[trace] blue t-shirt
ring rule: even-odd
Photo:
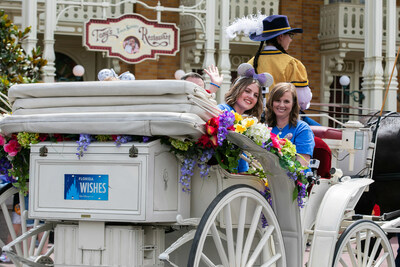
[[[284,138],[288,134],[290,133],[294,136],[290,139],[292,143],[296,145],[296,149],[297,153],[310,155],[312,158],[315,144],[314,139],[314,135],[311,129],[307,123],[301,120],[297,120],[297,127],[289,127],[289,124],[284,127],[281,132],[275,125],[271,132],[275,134],[279,135],[280,138]]]
[[[249,165],[245,160],[241,159],[239,159],[238,169],[238,173],[240,173],[248,171],[249,167]],[[222,110],[232,111],[236,112],[235,109],[227,104],[219,104],[218,107]]]

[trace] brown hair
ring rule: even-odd
[[[230,89],[225,95],[225,101],[229,106],[233,107],[239,97],[244,91],[248,86],[254,83],[259,87],[259,95],[257,101],[255,105],[252,109],[245,111],[244,113],[258,118],[259,119],[260,119],[262,111],[263,111],[263,106],[262,87],[258,81],[259,80],[255,80],[251,77],[246,77],[240,76],[234,81],[233,85]]]
[[[271,127],[275,127],[277,124],[276,116],[273,110],[273,102],[278,100],[287,92],[291,92],[293,100],[293,104],[292,109],[289,115],[289,126],[294,128],[297,124],[297,122],[299,115],[299,106],[297,98],[297,94],[295,86],[291,83],[280,82],[276,84],[273,89],[269,93],[269,94],[266,106],[266,120],[267,124]]]
[[[181,80],[185,80],[189,78],[198,78],[202,80],[204,81],[202,82],[205,82],[204,78],[199,74],[194,72],[191,72],[187,73],[181,77]]]

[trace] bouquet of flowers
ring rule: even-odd
[[[287,170],[288,177],[294,181],[296,186],[293,195],[293,199],[297,199],[298,205],[303,208],[303,199],[306,195],[306,181],[304,170],[308,168],[302,166],[296,158],[297,156],[295,145],[285,138],[282,139],[271,132],[267,125],[259,123],[257,119],[252,117],[243,118],[242,116],[233,112],[225,111],[219,116],[211,119],[205,124],[206,133],[197,142],[191,141],[183,141],[170,138],[163,142],[171,145],[173,152],[179,156],[182,160],[181,174],[180,181],[183,187],[183,191],[190,192],[190,180],[193,175],[196,163],[200,169],[200,174],[202,178],[207,177],[210,166],[209,161],[213,156],[221,167],[232,173],[237,173],[238,161],[242,152],[236,145],[225,139],[229,130],[243,134],[270,152],[278,156],[281,167]],[[267,174],[261,169],[258,168],[249,172],[260,174],[260,178],[266,178]],[[267,200],[271,201],[269,193],[268,182],[265,180],[266,189],[263,193]]]
[[[281,138],[271,132],[267,125],[259,123],[256,118],[247,118],[243,119],[240,115],[236,114],[236,118],[234,126],[236,132],[244,134],[251,139],[257,144],[261,146],[270,152],[277,155],[279,158],[279,162],[282,168],[286,170],[288,177],[294,181],[296,186],[293,195],[293,199],[297,199],[298,205],[304,207],[303,200],[307,193],[306,188],[307,180],[304,172],[307,168],[301,165],[301,164],[297,159],[296,146],[289,140],[285,138]],[[260,170],[256,170],[256,172],[260,172]]]

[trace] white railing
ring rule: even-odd
[[[103,18],[104,14],[108,17],[118,17],[124,14],[132,13],[134,4],[128,2],[123,4],[118,7],[103,7],[92,5],[94,6],[86,6],[80,7],[80,0],[67,0],[69,1],[58,0],[57,13],[60,13],[59,22],[80,22],[88,20],[90,18]],[[230,21],[251,14],[257,14],[258,12],[269,15],[274,14],[278,14],[279,0],[230,0]],[[196,23],[191,16],[181,16],[181,30],[196,28]],[[196,0],[181,0],[180,4],[188,7],[193,6],[200,1]],[[219,28],[219,10],[216,11],[216,28]],[[92,0],[84,2],[90,2],[100,4],[100,5],[105,2],[102,0]],[[109,0],[109,4],[115,4],[123,0]],[[220,6],[220,0],[216,0],[217,10]],[[69,3],[76,2],[76,6],[72,7]],[[204,8],[202,5],[197,8]]]
[[[323,6],[320,13],[320,40],[336,38],[364,39],[364,5],[362,4],[336,3]],[[383,20],[383,39],[385,39],[386,33],[386,17],[384,14]],[[396,12],[397,20],[399,23],[400,13],[400,8],[397,8]],[[400,34],[398,30],[398,23],[397,24],[397,38],[399,38]],[[383,10],[386,15],[385,7]]]

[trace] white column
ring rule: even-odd
[[[44,73],[43,74],[43,78],[44,82],[54,82],[55,72],[55,59],[54,44],[55,42],[54,37],[54,33],[57,22],[56,19],[56,12],[57,0],[45,0],[45,28],[44,39],[43,41],[44,45],[43,58],[48,61],[47,65],[43,69]]]
[[[215,65],[215,60],[214,56],[215,52],[215,28],[216,18],[215,14],[216,6],[216,2],[213,0],[206,0],[206,19],[205,46],[205,52],[203,64],[203,68],[207,68],[209,66],[213,64]],[[209,80],[209,77],[206,77],[207,80]]]
[[[23,48],[26,52],[27,54],[31,54],[32,50],[36,47],[37,41],[37,0],[31,0],[27,1],[22,1],[22,17],[23,19],[22,24],[22,28],[25,29],[25,28],[30,26],[31,30],[27,37],[23,42]]]
[[[229,46],[229,38],[225,35],[225,30],[229,25],[229,0],[221,0],[220,11],[221,9],[220,18],[220,33],[219,46],[218,55],[219,53],[218,62],[218,66],[220,70],[220,73],[224,75],[224,79],[220,89],[217,95],[217,103],[224,103],[224,96],[226,92],[230,89],[231,79],[231,64],[229,56],[230,51]]]
[[[373,1],[365,1],[365,14],[364,18],[365,26],[365,62],[363,72],[364,81],[361,85],[366,97],[365,101],[366,107],[380,109],[382,104],[384,87],[383,78],[382,55],[382,0],[375,0]]]
[[[387,88],[392,70],[393,74],[390,85],[389,86],[389,90],[385,104],[384,109],[390,111],[397,111],[397,89],[398,85],[397,76],[397,68],[395,67],[393,71],[394,61],[395,63],[396,43],[397,24],[396,21],[396,0],[386,0],[386,34],[386,57],[385,59],[386,63],[384,73],[385,89]]]

